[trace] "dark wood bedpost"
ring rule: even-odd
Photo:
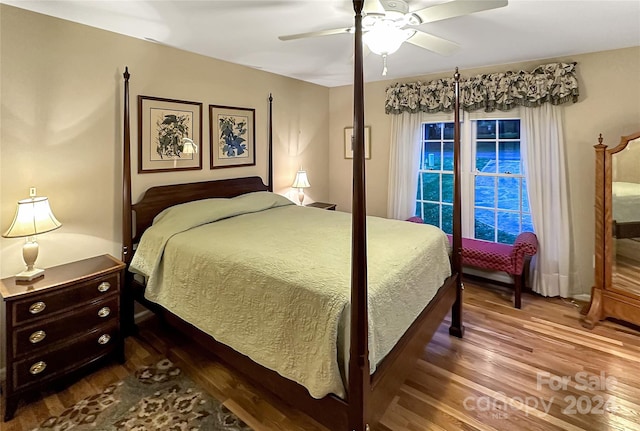
[[[367,401],[370,389],[370,371],[368,347],[367,262],[366,247],[366,210],[365,187],[364,142],[364,93],[362,35],[362,18],[363,0],[354,0],[355,22],[354,77],[354,91],[353,186],[352,215],[352,256],[351,285],[351,319],[348,399],[349,403],[349,429],[353,431],[365,431],[368,427]]]
[[[268,175],[267,182],[268,191],[273,192],[273,135],[272,112],[272,108],[273,98],[271,93],[269,94],[268,121]]]
[[[454,102],[454,197],[452,257],[452,266],[453,271],[456,275],[456,299],[452,307],[452,322],[449,330],[450,334],[462,338],[464,331],[464,327],[462,323],[462,307],[463,301],[462,268],[461,213],[461,190],[460,177],[461,173],[460,158],[460,85],[460,75],[456,66],[454,77],[455,104]]]
[[[125,67],[124,78],[124,95],[123,154],[123,202],[122,225],[122,253],[121,258],[127,265],[127,269],[131,262],[133,253],[131,184],[130,141],[130,114],[129,91],[129,81],[130,75],[127,67]],[[122,304],[123,333],[127,335],[131,334],[135,329],[134,320],[134,303],[133,294],[131,288],[132,274],[125,270],[125,277],[123,289]]]
[[[124,144],[123,155],[123,202],[122,239],[123,243],[122,250],[122,259],[127,265],[131,262],[132,254],[132,233],[131,194],[131,180],[130,157],[130,119],[129,88],[129,81],[130,75],[127,67],[125,67],[125,71],[123,75],[124,79],[124,135],[123,140]]]

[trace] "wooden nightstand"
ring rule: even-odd
[[[5,303],[6,320],[4,325],[6,340],[6,379],[4,387],[5,405],[4,420],[9,421],[13,417],[19,398],[63,379],[70,379],[90,366],[112,357],[124,363],[124,342],[121,332],[121,285],[123,281],[125,264],[109,255],[104,255],[46,269],[44,277],[28,282],[16,282],[15,277],[0,280],[0,293]]]
[[[318,208],[328,210],[335,210],[336,208],[336,204],[320,202],[314,202],[312,203],[304,206],[309,207]]]

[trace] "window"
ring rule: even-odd
[[[520,154],[520,120],[516,119],[507,120],[475,120],[474,171],[475,176],[474,193],[474,238],[503,243],[512,244],[520,232],[533,230],[527,195],[526,186]]]
[[[416,215],[422,217],[425,222],[439,227],[447,233],[452,234],[453,204],[453,123],[428,123],[423,125],[423,137],[417,199]]]
[[[463,212],[463,236],[496,242],[512,244],[520,232],[533,230],[520,151],[520,119],[490,119],[468,121],[461,133],[461,155],[463,176],[462,181],[463,208],[470,208]],[[452,234],[453,172],[453,123],[449,122],[423,123],[423,136],[416,210],[416,214],[424,219],[426,223],[435,225]]]

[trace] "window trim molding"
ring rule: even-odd
[[[473,144],[476,139],[476,131],[473,125],[475,121],[482,120],[503,120],[516,119],[521,120],[521,116],[519,110],[507,112],[475,112],[469,113],[461,123],[461,169],[460,173],[461,187],[461,198],[462,236],[466,238],[473,238],[475,234],[475,219],[472,217],[475,205],[475,191],[473,186],[475,178],[474,165],[473,163],[476,149]],[[453,122],[453,116],[449,113],[439,113],[426,115],[422,118],[422,125],[430,123]],[[527,179],[524,165],[522,174],[525,179]],[[424,138],[420,138],[420,145],[422,146],[424,142]],[[423,170],[419,168],[418,172]]]

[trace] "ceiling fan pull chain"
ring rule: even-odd
[[[383,61],[382,77],[387,75],[387,55],[385,54],[382,55]]]

